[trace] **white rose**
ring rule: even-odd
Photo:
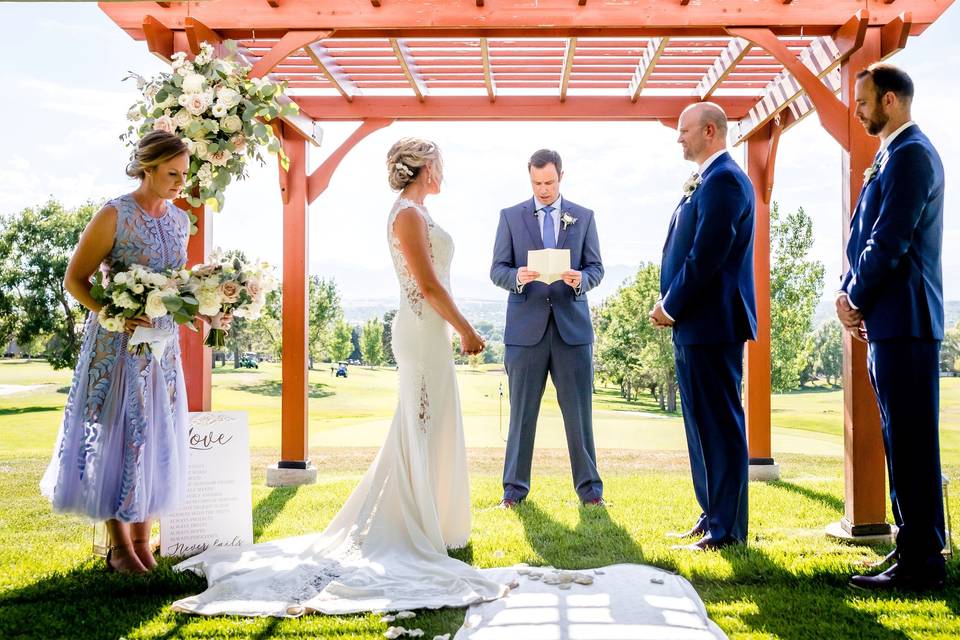
[[[262,291],[262,286],[259,280],[252,278],[247,280],[246,279],[245,287],[250,296],[256,299],[260,295]]]
[[[237,115],[229,115],[221,120],[220,125],[222,130],[227,133],[231,134],[235,133],[241,129],[243,125],[242,119]]]
[[[155,120],[153,126],[153,130],[157,130],[164,131],[168,133],[174,133],[176,126],[174,120],[170,116],[162,115]]]
[[[197,157],[202,160],[206,160],[208,156],[208,143],[204,140],[197,140],[193,142],[194,148],[192,153]]]
[[[188,97],[183,105],[193,116],[200,116],[206,111],[209,105],[206,96],[201,93],[197,93],[193,94],[184,94]]]
[[[182,91],[185,93],[193,94],[202,92],[204,90],[205,78],[201,75],[195,73],[184,77],[181,87]]]
[[[187,147],[188,151],[191,155],[195,155],[195,142],[188,137],[181,138],[181,142]]]
[[[212,106],[211,111],[212,115],[217,118],[222,118],[228,114],[228,108],[222,103],[218,102]]]
[[[226,166],[232,156],[230,152],[225,149],[222,149],[209,155],[209,162],[213,165],[219,167]]]
[[[152,319],[157,319],[167,314],[167,309],[163,302],[163,298],[170,294],[167,290],[159,289],[155,289],[148,294],[145,306],[145,314]]]
[[[117,284],[123,284],[127,282],[128,276],[127,272],[119,272],[113,276],[113,282]]]
[[[212,316],[220,312],[220,295],[216,289],[213,290],[201,288],[197,297],[199,305],[198,312],[203,315]]]
[[[153,272],[145,274],[144,279],[145,282],[153,286],[162,288],[167,284],[168,278],[164,275],[156,272]]]
[[[173,117],[173,121],[179,129],[186,129],[193,119],[192,115],[185,109],[180,109]]]
[[[238,105],[240,103],[241,97],[239,92],[229,87],[221,87],[216,90],[216,96],[218,101],[225,105],[228,109]]]

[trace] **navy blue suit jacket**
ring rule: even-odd
[[[944,171],[939,155],[918,126],[912,125],[901,132],[891,143],[880,160],[879,172],[863,187],[851,220],[851,228],[846,251],[850,268],[843,278],[842,289],[847,293],[852,304],[861,310],[870,340],[909,337],[943,340],[944,334],[944,317],[941,264],[944,193]]]
[[[569,249],[571,268],[582,272],[580,294],[561,280],[548,285],[535,281],[524,285],[522,292],[517,292],[516,281],[518,268],[527,264],[527,252],[544,248],[534,202],[532,199],[501,211],[496,237],[490,276],[494,284],[509,291],[504,340],[505,345],[533,346],[542,340],[551,312],[563,342],[572,345],[592,344],[594,336],[586,293],[600,283],[604,272],[600,253],[598,236],[593,212],[563,197],[561,215],[566,212],[577,220],[566,228],[561,224],[557,245],[557,249]]]
[[[749,179],[727,152],[712,162],[701,177],[702,181],[690,197],[683,199],[673,215],[664,248],[661,269],[660,290],[666,312],[674,319],[673,338],[677,345],[740,343],[756,337],[756,310],[753,271],[754,191]]]

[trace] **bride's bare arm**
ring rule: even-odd
[[[398,213],[394,222],[394,234],[397,238],[408,268],[424,297],[434,310],[452,326],[460,335],[464,353],[476,353],[482,350],[483,342],[479,335],[461,313],[450,295],[439,280],[433,267],[430,256],[426,225],[422,217],[413,208],[405,208]]]

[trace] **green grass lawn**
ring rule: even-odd
[[[530,499],[515,512],[494,509],[500,495],[499,476],[503,445],[498,417],[500,370],[459,371],[469,450],[474,518],[472,544],[457,556],[484,568],[522,562],[576,569],[625,562],[649,563],[682,573],[698,589],[712,618],[735,639],[960,638],[960,560],[947,564],[953,587],[934,596],[872,595],[848,590],[846,577],[887,550],[848,546],[825,538],[822,527],[840,518],[843,510],[842,445],[842,399],[839,391],[820,389],[774,396],[773,448],[784,475],[779,483],[751,484],[750,544],[745,548],[693,556],[671,549],[665,532],[686,528],[696,514],[679,415],[662,414],[650,400],[626,404],[613,390],[599,389],[594,405],[599,462],[611,508],[605,511],[580,509],[571,485],[559,414],[551,386],[544,401]],[[190,617],[169,611],[171,601],[203,589],[203,579],[171,572],[169,561],[146,579],[107,574],[90,553],[91,526],[74,517],[53,514],[36,487],[47,461],[70,381],[70,372],[53,372],[42,363],[0,362],[0,603],[0,638],[224,638],[306,637],[381,638],[387,627],[376,615],[310,616],[294,620]],[[327,370],[311,373],[311,456],[321,473],[317,485],[271,489],[264,485],[264,468],[276,460],[279,432],[279,367],[268,365],[258,371],[223,369],[215,372],[214,408],[248,411],[251,427],[254,530],[258,541],[323,529],[361,476],[386,431],[395,403],[395,371],[353,368],[347,380],[332,378]],[[960,378],[943,380],[942,436],[945,471],[960,479]],[[426,638],[457,630],[463,610],[420,612],[408,627],[422,627]],[[960,500],[953,496],[950,507],[958,520]]]

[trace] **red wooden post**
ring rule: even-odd
[[[890,528],[886,521],[885,461],[878,408],[874,392],[869,382],[866,363],[866,345],[853,339],[846,331],[844,335],[843,372],[845,468],[845,514],[840,524],[845,533],[853,537],[889,534]],[[844,247],[849,233],[849,221],[861,188],[863,172],[871,164],[878,145],[877,139],[868,136],[854,114],[854,90],[856,73],[881,58],[881,28],[870,27],[861,50],[853,54],[841,68],[842,81],[841,96],[848,108],[847,123],[850,133],[850,150],[843,153],[843,213]],[[849,266],[844,252],[843,263],[845,269]]]
[[[310,467],[308,459],[308,370],[307,347],[308,316],[307,299],[308,265],[307,168],[306,140],[283,123],[279,127],[284,151],[289,159],[289,167],[282,175],[283,203],[283,275],[282,320],[283,357],[282,366],[282,419],[280,460],[275,471],[268,471],[268,485],[298,484],[315,481],[316,471]]]
[[[211,411],[212,355],[211,349],[203,345],[205,334],[203,330],[195,332],[184,326],[180,328],[180,341],[184,376],[187,393],[188,411]],[[197,218],[197,233],[189,238],[187,252],[187,265],[192,266],[206,261],[212,246],[212,222],[207,215],[204,206],[193,208],[184,200],[179,200],[176,204],[185,210],[192,212]]]
[[[771,353],[770,247],[770,200],[773,184],[773,170],[780,130],[778,125],[770,123],[747,140],[747,170],[755,190],[754,272],[757,318],[757,339],[747,342],[744,384],[745,407],[751,478],[770,480],[779,478],[779,468],[772,457],[771,434]]]

